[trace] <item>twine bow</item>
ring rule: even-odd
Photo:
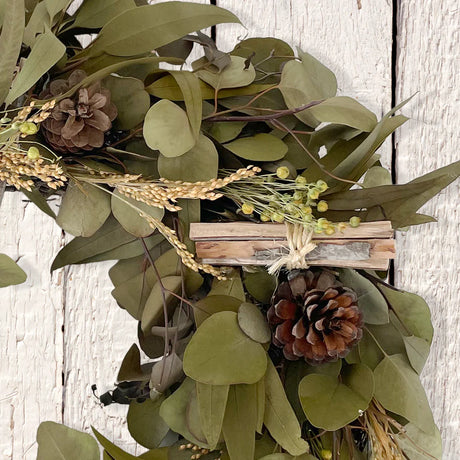
[[[305,269],[309,268],[306,257],[306,256],[317,247],[312,241],[313,231],[299,224],[294,224],[286,223],[286,230],[289,253],[280,257],[271,263],[268,268],[268,272],[272,275],[276,274],[285,266],[288,270],[299,269]]]

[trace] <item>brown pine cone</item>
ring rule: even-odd
[[[287,360],[297,360],[302,357],[310,364],[321,364],[326,362],[335,361],[346,356],[354,345],[362,338],[362,329],[363,323],[362,314],[358,308],[356,294],[351,290],[342,286],[332,273],[325,271],[309,271],[292,272],[286,281],[282,282],[277,289],[272,300],[272,304],[267,314],[270,325],[274,328],[273,344],[283,349],[283,354]]]
[[[76,153],[82,150],[89,151],[104,146],[104,135],[112,126],[112,121],[117,117],[117,107],[111,102],[110,91],[102,86],[99,81],[86,88],[81,88],[70,98],[64,99],[57,103],[51,114],[41,125],[43,134],[53,149],[62,152]],[[60,79],[51,82],[49,88],[40,94],[40,99],[50,99],[63,94],[86,78],[86,73],[81,70],[75,70],[67,80]]]

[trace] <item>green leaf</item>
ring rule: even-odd
[[[60,251],[53,262],[51,269],[53,271],[66,265],[86,263],[107,260],[125,259],[137,256],[144,253],[143,247],[139,240],[129,233],[125,231],[113,216],[109,216],[105,223],[95,234],[88,238],[80,237],[75,238]],[[156,234],[145,239],[148,248],[150,249],[165,240],[161,235]]]
[[[161,442],[168,432],[169,428],[159,413],[161,405],[165,398],[162,394],[157,399],[153,400],[149,398],[143,402],[131,401],[127,416],[127,423],[129,432],[136,442],[147,448],[152,449],[158,447]]]
[[[43,212],[54,219],[57,217],[50,207],[45,197],[41,194],[37,188],[33,187],[31,192],[25,189],[21,189],[21,192]]]
[[[249,294],[257,301],[265,304],[269,303],[273,293],[276,289],[277,281],[276,277],[269,274],[266,269],[262,269],[252,272],[244,272],[244,277],[243,279],[244,285]]]
[[[103,52],[118,56],[132,56],[148,52],[172,42],[184,36],[189,33],[221,23],[232,23],[239,22],[236,16],[224,9],[211,5],[197,4],[176,1],[143,6],[128,10],[115,17],[104,26],[91,50],[91,55],[97,55]]]
[[[187,408],[193,392],[195,391],[195,383],[192,379],[186,378],[177,390],[163,402],[160,408],[160,414],[171,430],[182,435],[189,441],[203,447],[208,447],[206,444],[198,440],[190,431],[187,424]]]
[[[255,435],[257,418],[256,384],[251,385],[232,385],[229,390],[226,410],[223,425],[223,433],[227,450],[230,458],[241,460],[253,460],[255,451]]]
[[[111,212],[110,199],[110,194],[100,189],[89,183],[76,183],[71,181],[68,186],[62,201],[56,220],[57,224],[65,231],[75,236],[89,237],[95,234],[101,227],[107,219]]]
[[[432,414],[423,388],[417,374],[411,367],[403,355],[399,355],[386,356],[376,368],[374,371],[375,385],[375,398],[388,410],[404,417],[426,433],[430,433],[432,427],[434,423]]]
[[[277,371],[270,359],[269,360],[265,377],[266,404],[265,406],[264,423],[271,435],[280,446],[292,455],[301,455],[309,451],[308,443],[301,438],[301,428],[294,412],[287,398],[284,388]]]
[[[238,325],[237,314],[229,311],[216,313],[204,321],[193,336],[185,351],[184,358],[184,373],[198,382],[216,385],[226,385],[244,383],[250,384],[255,383],[262,378],[265,373],[267,365],[267,356],[263,346],[252,340],[243,333]]]
[[[405,433],[398,433],[396,436],[398,443],[404,452],[408,457],[409,460],[427,460],[432,459],[442,460],[442,438],[439,430],[435,425],[429,434],[426,433],[417,428],[414,424],[410,423],[404,426]]]
[[[140,215],[138,210],[133,208],[133,206],[150,216],[159,221],[161,221],[164,215],[164,209],[150,206],[133,198],[128,197],[117,190],[116,189],[111,198],[111,207],[113,214],[125,230],[137,237],[145,237],[152,234],[155,229],[151,227],[146,219]]]
[[[198,328],[207,318],[214,314],[223,311],[229,311],[238,312],[239,307],[241,304],[241,300],[237,298],[226,295],[209,295],[204,298],[194,303],[194,314],[195,322]]]
[[[99,28],[104,26],[108,22],[120,14],[131,8],[135,8],[137,4],[132,0],[85,0],[75,15],[75,21],[72,26],[72,28],[76,28],[80,27],[87,28]]]
[[[199,199],[179,199],[177,203],[181,209],[178,211],[178,215],[181,226],[183,240],[191,253],[195,253],[195,246],[194,242],[190,240],[189,236],[190,232],[190,224],[193,223],[200,222],[201,214],[201,204]]]
[[[146,115],[143,128],[143,132],[144,138],[147,144],[151,149],[158,150],[166,157],[171,158],[183,155],[195,146],[196,140],[193,134],[186,112],[176,104],[168,100],[160,100],[149,109]]]
[[[16,0],[9,4],[5,11],[5,15],[0,36],[0,106],[4,101],[8,94],[20,53],[25,23],[25,15],[24,0]]]
[[[287,145],[281,140],[275,136],[265,133],[259,133],[254,136],[241,138],[235,140],[229,143],[225,144],[225,149],[226,148],[239,157],[252,161],[262,161],[266,162],[279,160],[285,156],[288,150]]]
[[[209,291],[208,296],[213,296],[220,295],[229,296],[240,299],[242,302],[246,300],[244,289],[240,274],[238,270],[234,270],[226,274],[226,280],[219,280],[215,277],[213,280],[210,292]]]
[[[415,371],[419,374],[421,373],[429,355],[430,349],[430,343],[424,339],[416,336],[403,337],[406,348],[407,355],[412,366]]]
[[[333,72],[312,56],[307,53],[299,52],[301,58],[301,62],[294,60],[287,62],[283,67],[280,84],[280,89],[286,104],[288,108],[293,109],[307,104],[313,101],[318,101],[336,96],[337,88],[337,81]],[[316,127],[319,123],[314,116],[307,111],[302,111],[294,115],[308,126]]]
[[[200,417],[201,427],[211,450],[215,449],[220,438],[227,402],[229,389],[229,385],[209,385],[197,382],[196,383],[197,400],[198,404]]]
[[[341,96],[337,96],[325,100],[324,102],[305,111],[310,114],[320,122],[327,122],[346,125],[363,131],[370,132],[374,128],[377,123],[377,119],[375,115],[356,100],[349,97]]]
[[[137,345],[133,344],[128,351],[123,359],[120,369],[117,376],[117,382],[128,381],[148,381],[150,376],[142,370],[141,364],[141,360],[140,351]]]
[[[173,385],[182,380],[184,376],[182,368],[182,361],[176,353],[172,352],[158,362],[153,367],[149,384],[150,389],[155,390],[159,393],[163,394]]]
[[[255,80],[256,73],[252,64],[245,68],[246,67],[244,58],[237,56],[231,56],[231,63],[220,72],[216,69],[210,67],[206,58],[201,58],[193,63],[192,66],[197,76],[211,86],[217,90],[228,88],[236,88],[250,85]],[[196,70],[207,66],[209,67],[201,70]]]
[[[327,375],[311,374],[303,378],[299,386],[299,396],[304,412],[308,419],[314,426],[330,431],[335,431],[345,426],[360,416],[361,412],[366,410],[373,396],[374,388],[374,381],[372,372],[366,365],[356,364],[347,367],[343,370],[339,379]]]
[[[177,303],[177,298],[172,293],[179,294],[182,283],[182,278],[179,276],[169,276],[162,278],[161,282],[157,282],[154,286],[147,300],[142,314],[141,323],[142,330],[145,334],[149,334],[152,327],[164,325],[164,308],[166,308],[168,313],[168,317],[173,314],[173,309]],[[162,284],[167,291],[164,294],[164,299],[163,297],[161,284]]]
[[[201,134],[195,146],[187,152],[179,157],[173,158],[168,158],[161,154],[158,160],[158,169],[161,176],[170,180],[179,180],[191,182],[206,181],[217,177],[218,165],[219,156],[216,149],[211,140]],[[177,136],[177,131],[174,135],[178,138],[183,136]]]
[[[383,185],[387,185],[392,184],[391,172],[387,169],[383,167],[379,166],[374,166],[368,170],[364,178],[363,183],[364,188],[370,188]]]
[[[410,332],[412,334],[426,340],[430,345],[433,337],[433,327],[431,321],[431,315],[429,307],[423,298],[415,294],[388,288],[382,285],[378,285],[380,290],[391,305],[398,318]]]
[[[254,341],[261,343],[268,343],[271,339],[271,331],[266,318],[257,306],[251,303],[244,302],[240,306],[238,312],[238,323],[243,332]]]
[[[233,140],[240,134],[242,130],[247,124],[246,122],[218,122],[216,123],[212,123],[210,128],[209,133],[212,137],[214,139],[220,143],[228,142]]]
[[[172,453],[181,452],[183,451],[176,450],[170,447],[162,447],[154,450],[150,450],[137,457],[138,459],[151,460],[180,460],[175,458],[171,457]]]
[[[79,460],[83,459],[92,460],[99,460],[100,456],[99,449],[96,441],[89,434],[78,431],[57,423],[47,421],[41,423],[38,428],[37,435],[38,451],[37,460]]]
[[[5,287],[12,285],[17,285],[22,283],[26,281],[27,277],[26,273],[15,263],[13,259],[4,254],[0,254],[0,288]]]
[[[369,324],[385,324],[389,322],[388,307],[384,297],[371,281],[362,276],[356,271],[352,269],[339,269],[339,279],[343,282],[344,286],[348,287],[354,291],[358,297],[358,305],[364,317],[364,321]]]
[[[115,460],[134,460],[138,458],[124,451],[120,448],[111,442],[100,433],[92,426],[92,431],[99,442],[111,457]],[[97,458],[99,460],[99,452]],[[79,460],[83,457],[78,457]]]
[[[60,41],[51,31],[47,31],[46,33],[39,35],[34,44],[29,55],[25,61],[21,70],[15,79],[5,102],[7,106],[19,97],[24,94],[49,70],[65,55],[66,47]]]
[[[195,74],[187,71],[169,71],[177,83],[183,95],[183,98],[192,132],[197,141],[199,137],[202,117],[202,101],[201,90],[199,80]]]
[[[44,0],[47,10],[52,22],[56,15],[66,10],[71,2],[71,0]]]
[[[317,457],[315,457],[309,454],[306,454],[294,457],[288,454],[278,453],[274,453],[276,454],[271,454],[258,459],[261,460],[317,460]]]
[[[145,91],[143,82],[138,79],[130,77],[122,77],[111,75],[104,80],[104,85],[110,92],[111,100],[117,108],[118,112],[115,122],[115,127],[121,130],[131,130],[144,121],[144,118],[150,107],[150,95]]]
[[[48,29],[52,27],[51,19],[46,6],[45,2],[41,1],[34,8],[25,28],[23,36],[23,43],[31,48],[34,43],[37,35],[43,33],[47,26]],[[27,8],[27,0],[26,2],[26,10]]]
[[[265,411],[265,378],[261,378],[255,385],[256,389],[256,396],[255,396],[257,408],[257,415],[256,430],[259,434],[263,434],[263,426]]]

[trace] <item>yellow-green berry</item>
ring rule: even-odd
[[[40,153],[38,148],[34,146],[31,146],[28,150],[27,154],[28,158],[32,160],[36,160],[40,158]]]
[[[308,192],[308,194],[309,198],[314,200],[318,198],[320,193],[318,189],[314,188]]]
[[[241,207],[242,212],[246,215],[251,215],[254,211],[254,207],[252,204],[248,203],[244,203]]]
[[[318,180],[316,183],[316,187],[322,192],[326,191],[328,188],[328,186],[326,182],[322,180]]]
[[[296,201],[301,201],[305,198],[305,194],[304,193],[300,191],[296,191],[293,195],[292,198]]]
[[[322,449],[320,453],[323,460],[332,460],[332,453],[331,451],[326,449]]]
[[[328,235],[332,235],[336,232],[335,231],[334,227],[330,226],[326,228],[325,233]]]
[[[312,208],[309,206],[302,206],[301,210],[304,214],[308,215],[312,214]]]
[[[339,231],[342,231],[346,229],[347,228],[347,224],[343,222],[339,222],[337,226]]]
[[[318,218],[317,224],[319,227],[324,229],[328,227],[329,225],[329,221],[325,218],[320,218],[319,220]]]
[[[284,222],[284,215],[278,212],[275,212],[272,216],[272,220],[276,222],[280,223]]]
[[[317,210],[320,212],[326,212],[328,209],[328,205],[326,201],[322,200],[323,201],[319,201],[317,205]]]
[[[271,220],[270,216],[266,213],[262,213],[260,216],[260,220],[264,222],[267,222]]]
[[[276,171],[276,175],[281,179],[287,179],[290,174],[289,168],[285,167],[287,166],[281,166],[283,167],[278,167]]]
[[[22,123],[19,128],[20,132],[27,135],[32,135],[37,133],[38,131],[38,126],[35,124],[31,122],[24,122],[26,123]]]
[[[300,175],[296,177],[295,182],[297,185],[301,185],[302,186],[307,184],[307,179],[303,176]]]
[[[355,228],[359,226],[361,222],[361,219],[359,218],[360,217],[354,216],[350,218],[349,223],[351,227]]]

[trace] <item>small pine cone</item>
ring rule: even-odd
[[[112,121],[117,117],[117,108],[111,101],[110,91],[102,86],[100,82],[96,82],[88,87],[79,89],[71,98],[64,99],[57,103],[50,115],[41,125],[45,137],[49,144],[57,151],[65,153],[76,153],[80,151],[90,151],[96,148],[101,148],[104,144],[104,134],[112,128]],[[51,82],[49,88],[40,94],[40,99],[50,99],[63,94],[86,78],[86,73],[81,70],[74,70],[67,80],[60,79]]]
[[[342,286],[332,273],[325,271],[314,272],[309,270],[298,272],[291,272],[287,280],[279,285],[273,297],[271,306],[267,314],[270,325],[274,328],[273,344],[283,349],[283,354],[287,360],[297,360],[302,357],[310,364],[321,364],[326,362],[335,361],[346,356],[354,345],[362,338],[362,331],[363,323],[362,314],[358,308],[356,294],[351,290]]]

